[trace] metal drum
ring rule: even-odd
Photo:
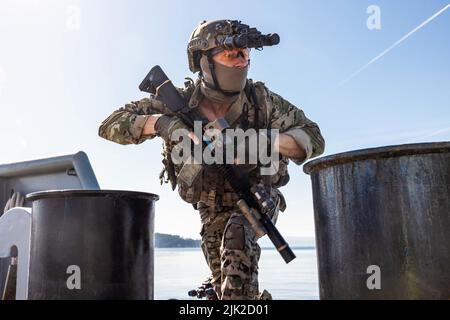
[[[361,150],[328,156],[312,161],[305,165],[304,171],[311,175],[313,191],[318,259],[319,265],[320,297],[324,299],[450,299],[450,142],[442,142],[394,146]]]
[[[5,164],[0,164],[0,218],[3,214],[3,209],[9,200],[15,192],[25,195],[34,192],[49,190],[74,189],[80,189],[99,190],[100,188],[94,172],[86,153],[82,151],[73,154]],[[3,292],[11,258],[0,257],[0,297]],[[26,200],[23,207],[29,207],[32,206]],[[17,234],[16,239],[21,236]],[[28,231],[25,236],[29,236]]]
[[[153,299],[154,253],[154,208],[158,195],[146,193],[123,191],[87,190],[64,190],[32,193],[26,199],[32,202],[32,220],[28,299]]]

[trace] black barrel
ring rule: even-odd
[[[311,175],[313,191],[321,299],[450,299],[450,142],[435,143],[413,144],[361,150],[324,157],[310,162],[304,166],[304,171]]]
[[[32,220],[30,266],[28,299],[153,299],[154,253],[154,206],[159,197],[153,194],[125,191],[89,190],[62,190],[32,193],[26,197],[32,202]]]

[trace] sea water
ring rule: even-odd
[[[297,257],[287,265],[276,250],[271,248],[262,248],[259,273],[260,290],[265,289],[272,293],[273,299],[296,300],[304,300],[319,299],[318,275],[317,268],[316,250],[311,247],[294,247],[293,250]],[[164,249],[155,249],[155,271],[154,298],[162,300],[169,299],[193,299],[186,295],[188,291],[197,287],[210,275],[209,269],[200,248],[166,248]]]

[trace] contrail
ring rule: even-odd
[[[430,138],[434,136],[444,134],[442,133],[450,132],[450,128],[443,128],[433,131],[429,132],[425,134],[413,137],[409,139],[407,139],[408,141],[412,140],[416,140],[418,139],[422,140]]]
[[[430,22],[441,14],[450,7],[450,3],[443,8],[434,14],[423,22],[418,26],[404,36],[393,44],[367,63],[367,64],[363,66],[352,74],[347,78],[339,83],[340,86],[346,83],[352,79],[354,77],[360,73],[373,63],[378,60],[394,48],[400,44],[408,38],[413,34],[422,28]]]

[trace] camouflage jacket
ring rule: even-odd
[[[261,82],[253,82],[249,79],[247,86],[254,86],[260,110],[258,114],[259,124],[255,124],[255,105],[247,92],[243,91],[237,100],[232,104],[225,117],[231,128],[242,128],[244,123],[250,128],[266,128],[279,129],[280,133],[288,134],[305,150],[306,158],[300,159],[290,158],[293,162],[299,165],[311,158],[323,153],[325,144],[322,136],[319,127],[305,116],[304,112],[277,94],[271,91]],[[204,202],[210,206],[233,207],[237,199],[231,188],[215,170],[205,168],[193,186],[189,186],[180,181],[177,177],[181,169],[181,165],[174,165],[169,156],[174,145],[169,141],[164,141],[163,161],[164,169],[160,177],[161,181],[171,182],[173,190],[178,185],[178,191],[184,200],[190,203]],[[104,138],[120,144],[139,144],[157,135],[142,136],[142,131],[148,117],[153,114],[170,114],[166,106],[160,101],[150,97],[129,103],[114,112],[101,123],[99,130],[99,135]],[[277,188],[286,184],[289,179],[287,168],[289,159],[282,155],[278,172],[263,183],[270,184],[277,193],[281,195]],[[178,89],[188,102],[191,108],[197,108],[203,96],[200,90],[199,82],[187,84],[185,89]],[[257,166],[248,168],[250,179],[255,183],[260,183],[262,179]],[[163,179],[166,172],[167,179]],[[246,110],[245,116],[243,110]]]

